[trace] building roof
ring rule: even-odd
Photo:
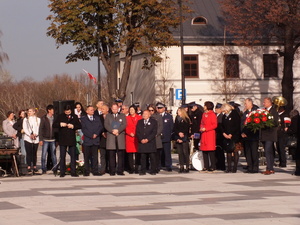
[[[228,34],[224,35],[225,22],[222,16],[218,0],[190,0],[189,7],[194,11],[184,16],[189,17],[184,21],[183,25],[183,29],[184,43],[187,44],[199,44],[197,45],[206,44],[204,45],[211,44],[220,44],[224,43],[224,38],[226,38],[226,42],[229,42],[233,39],[227,35]],[[201,24],[192,24],[192,20],[197,17],[203,17],[207,19],[207,25]],[[179,40],[180,36],[180,32],[179,28],[173,32],[176,40]]]

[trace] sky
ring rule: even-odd
[[[5,63],[3,67],[12,75],[14,79],[18,81],[30,77],[35,80],[40,81],[50,76],[57,74],[62,74],[66,73],[72,76],[85,73],[81,70],[84,69],[90,73],[97,77],[97,59],[95,58],[90,61],[85,61],[79,60],[76,62],[65,64],[66,56],[75,49],[72,45],[63,45],[57,49],[54,39],[46,35],[47,29],[50,24],[50,21],[46,21],[46,17],[51,14],[49,8],[47,7],[49,3],[48,0],[0,0],[0,30],[2,33],[0,39],[2,46],[2,50],[9,55],[9,61]]]

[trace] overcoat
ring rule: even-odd
[[[144,121],[144,119],[138,121],[137,127],[136,129],[136,133],[138,140],[138,152],[141,153],[151,153],[156,152],[156,142],[155,138],[157,133],[157,121],[154,119],[150,117],[145,126]],[[148,139],[148,143],[143,144],[141,141],[143,139]]]
[[[228,115],[224,114],[222,120],[222,136],[224,132],[226,135],[230,135],[231,133],[232,137],[231,140],[235,142],[235,143],[239,141],[241,137],[241,126],[240,128],[241,122],[241,118],[237,111],[236,110],[232,110]]]
[[[125,131],[126,135],[126,152],[129,153],[136,153],[138,149],[138,140],[136,136],[136,128],[138,121],[143,118],[139,115],[137,114],[133,117],[130,115],[129,114],[126,118],[127,124]],[[130,135],[132,132],[135,136],[130,136]]]
[[[203,113],[202,120],[201,119],[200,129],[205,127],[205,131],[201,133],[200,150],[205,151],[212,151],[216,149],[216,133],[215,129],[217,128],[217,118],[215,114],[212,110],[210,110],[208,111]]]
[[[81,129],[81,124],[78,118],[75,114],[70,114],[70,117],[69,117],[64,113],[61,114],[60,113],[53,123],[53,128],[58,128],[58,139],[59,145],[64,146],[76,146],[76,131],[77,129]],[[71,129],[67,127],[61,127],[60,124],[62,122],[69,124],[71,124],[75,127],[72,129]]]
[[[173,123],[173,118],[171,114],[165,112],[163,116],[162,115],[163,123],[163,127],[162,138],[162,142],[170,142],[171,140],[173,128],[174,122]]]
[[[163,119],[161,115],[157,113],[156,113],[151,116],[151,117],[155,119],[156,119],[158,127],[157,125],[156,145],[156,148],[159,149],[163,148],[162,141],[163,124]]]
[[[82,130],[84,137],[83,144],[86,146],[99,145],[100,143],[100,136],[103,129],[103,126],[100,120],[100,117],[98,116],[93,116],[93,120],[90,120],[88,116],[83,116],[81,119]],[[95,134],[98,136],[95,138],[93,138],[94,133]]]
[[[121,150],[125,150],[125,129],[127,124],[126,120],[126,116],[123,114],[117,114],[117,116],[115,119],[113,114],[107,114],[104,121],[104,126],[107,131],[106,148],[108,150],[115,150],[117,149]],[[113,129],[117,129],[119,131],[119,135],[117,136],[115,136],[112,132]]]
[[[268,112],[273,116],[274,124],[276,126],[269,128],[261,129],[260,136],[260,140],[263,141],[271,141],[276,142],[277,140],[277,134],[278,126],[279,116],[277,111],[273,105]]]

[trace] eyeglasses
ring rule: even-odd
[[[149,111],[153,111],[155,110],[150,110],[149,108]]]

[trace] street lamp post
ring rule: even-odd
[[[180,43],[181,61],[181,80],[182,98],[182,104],[185,104],[186,99],[185,86],[185,80],[184,63],[184,56],[183,39],[183,21],[182,16],[183,18],[182,11],[182,0],[178,0],[179,7],[180,25]]]

